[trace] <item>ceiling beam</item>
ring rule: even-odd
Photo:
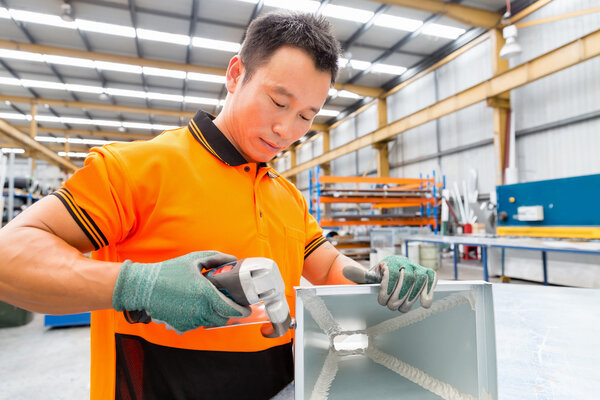
[[[195,112],[189,112],[177,110],[172,110],[151,108],[98,103],[55,99],[43,98],[34,98],[22,96],[14,96],[0,95],[0,101],[9,101],[15,103],[46,105],[66,108],[85,109],[91,109],[117,112],[122,113],[135,113],[156,115],[191,118],[195,115]]]
[[[70,172],[74,172],[77,168],[77,166],[41,144],[36,141],[35,140],[11,125],[4,120],[0,119],[0,132],[9,137],[13,141],[24,147],[27,150],[36,152],[39,156],[60,167]]]
[[[538,57],[506,71],[463,91],[442,100],[432,105],[391,123],[322,155],[288,170],[282,173],[285,178],[289,177],[316,166],[382,141],[392,139],[397,135],[409,130],[463,109],[477,103],[517,88],[600,55],[600,29],[575,40]]]
[[[104,53],[80,50],[51,46],[33,44],[8,40],[0,40],[0,48],[9,50],[24,51],[40,54],[46,54],[87,59],[92,60],[111,62],[132,65],[183,71],[225,76],[227,69],[221,68],[213,67],[151,59]],[[339,90],[347,90],[362,96],[374,97],[384,89],[358,85],[346,85],[337,83],[334,87]]]
[[[499,24],[502,16],[500,13],[453,3],[447,3],[442,1],[430,0],[371,0],[379,3],[415,9],[445,16],[470,26],[490,29]]]

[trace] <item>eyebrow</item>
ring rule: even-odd
[[[295,99],[295,96],[285,88],[277,85],[277,86],[274,87],[274,89],[277,93],[293,99]],[[314,107],[310,107],[310,110],[314,112],[316,115],[320,111],[319,109]]]

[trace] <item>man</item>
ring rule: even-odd
[[[92,348],[91,399],[243,399],[265,399],[273,396],[293,379],[291,332],[278,339],[263,338],[256,324],[212,330],[205,327],[224,325],[229,318],[249,315],[247,309],[224,297],[199,271],[240,258],[262,256],[275,260],[285,281],[285,297],[293,310],[294,290],[302,274],[314,284],[351,283],[343,273],[360,283],[370,282],[360,265],[341,254],[323,238],[320,227],[308,212],[302,193],[264,163],[304,135],[324,103],[336,76],[339,47],[325,19],[304,14],[269,14],[255,20],[249,28],[240,53],[232,58],[227,69],[227,98],[223,109],[216,119],[201,111],[183,128],[167,131],[151,141],[109,145],[92,150],[83,168],[76,172],[58,192],[39,201],[0,231],[0,300],[42,313],[71,313],[92,310],[91,344]],[[388,307],[405,311],[420,297],[424,306],[431,304],[435,273],[394,256],[376,267],[383,278],[379,301]],[[155,319],[185,333],[179,334],[158,323],[129,324],[123,316],[123,310],[145,310]],[[90,260],[81,254],[95,249]]]

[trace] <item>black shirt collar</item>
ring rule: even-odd
[[[215,117],[201,110],[200,109],[190,121],[188,125],[188,129],[197,141],[208,151],[221,161],[230,166],[238,166],[244,164],[248,164],[248,162],[238,151],[218,128],[213,122]],[[260,163],[259,167],[267,167],[266,163]]]

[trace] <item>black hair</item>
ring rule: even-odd
[[[249,26],[244,40],[241,47],[240,56],[246,71],[245,81],[249,80],[256,69],[267,63],[272,55],[282,46],[291,46],[305,51],[313,60],[316,68],[321,71],[331,72],[331,85],[335,83],[338,71],[338,59],[340,52],[340,44],[333,34],[330,23],[323,17],[305,13],[277,12],[271,12],[254,20]]]

